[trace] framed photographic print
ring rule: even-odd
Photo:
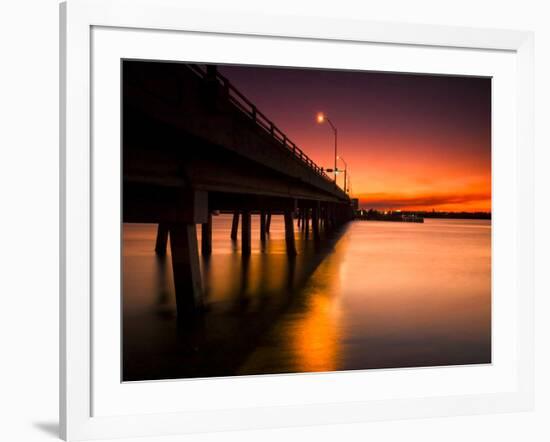
[[[532,35],[528,32],[472,29],[199,11],[169,0],[137,2],[71,0],[61,5],[61,224],[61,429],[66,440],[336,423],[530,409],[533,398],[533,337]]]

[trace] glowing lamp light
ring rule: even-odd
[[[322,123],[325,121],[325,115],[321,112],[317,114],[317,122],[321,124]]]

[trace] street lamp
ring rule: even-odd
[[[347,163],[341,156],[337,156],[337,159],[341,160],[344,164],[345,165],[344,174],[344,192],[348,193],[347,182]]]
[[[338,171],[337,166],[337,130],[333,123],[332,122],[324,113],[320,112],[317,115],[317,121],[320,125],[326,121],[327,121],[334,132],[334,181],[336,185],[337,171]]]

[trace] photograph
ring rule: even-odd
[[[550,28],[544,2],[465,1],[451,6],[435,0],[370,2],[144,0],[25,0],[1,2],[3,56],[1,104],[2,112],[2,277],[2,419],[0,442],[94,441],[161,442],[550,442],[550,370],[550,258],[550,130],[546,130],[550,97]]]
[[[492,363],[492,77],[335,69],[121,59],[121,198],[120,226],[122,382],[468,365]]]

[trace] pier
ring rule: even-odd
[[[212,216],[213,212],[233,214],[230,237],[239,244],[243,260],[251,253],[251,215],[260,215],[260,239],[268,242],[272,216],[284,218],[286,249],[289,260],[297,254],[294,237],[295,222],[311,241],[319,241],[352,219],[354,215],[349,196],[283,132],[211,65],[205,66],[156,62],[123,61],[123,223],[153,223],[158,225],[155,253],[165,255],[170,242],[178,315],[196,311],[203,304],[203,289],[200,271],[199,252],[206,258],[215,250],[216,244],[212,242]],[[201,230],[201,245],[197,241],[197,225]]]

